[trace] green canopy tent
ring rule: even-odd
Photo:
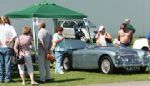
[[[87,17],[86,15],[82,14],[72,10],[59,6],[55,4],[41,3],[42,4],[33,5],[24,9],[21,9],[23,10],[12,12],[5,15],[9,16],[11,18],[31,18],[35,17],[42,18],[67,18],[71,19],[69,18],[76,19],[81,19]]]
[[[33,31],[34,47],[36,52],[38,48],[37,46],[37,42],[35,29],[35,25],[38,20],[36,19],[41,18],[52,18],[56,19],[58,18],[73,19],[82,19],[87,17],[87,16],[81,13],[79,13],[75,11],[71,10],[67,8],[65,8],[61,6],[59,6],[55,4],[44,3],[40,3],[40,4],[33,5],[29,7],[25,8],[24,9],[12,12],[11,12],[5,15],[8,16],[10,18],[32,18],[33,20],[32,19],[33,23]]]

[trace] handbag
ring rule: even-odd
[[[19,47],[21,47],[20,44],[20,40],[18,36],[19,45],[18,46],[18,56],[16,58],[16,63],[19,64],[25,64],[25,59],[23,55],[19,55],[19,53],[20,49],[23,53],[23,50]]]
[[[55,60],[55,58],[53,54],[49,53],[46,55],[46,59],[53,63]]]
[[[19,56],[17,56],[16,63],[19,64],[25,64],[25,60],[23,55]]]

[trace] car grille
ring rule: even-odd
[[[143,63],[143,61],[138,55],[134,54],[129,54],[131,55],[123,55],[119,57],[121,58],[117,60],[117,63],[121,65],[128,65],[141,64]]]

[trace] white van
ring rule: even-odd
[[[64,28],[63,35],[67,38],[76,38],[76,34],[80,31],[82,31],[83,32],[86,39],[90,39],[90,38],[87,27],[86,26],[84,21],[82,20],[58,20],[58,26],[60,26]],[[88,21],[88,25],[90,32],[89,30],[91,37],[92,38],[93,38],[95,34],[94,32],[96,29],[96,27],[92,22]]]

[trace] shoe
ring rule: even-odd
[[[54,81],[54,78],[50,78],[52,79],[46,79],[47,84],[48,83]]]
[[[46,82],[50,82],[52,80],[50,79],[46,79]]]
[[[5,80],[5,83],[9,83],[14,82],[13,80]]]
[[[45,83],[45,81],[38,80],[37,82],[41,84]]]
[[[58,72],[55,72],[55,74],[64,74],[64,72],[62,71]]]

